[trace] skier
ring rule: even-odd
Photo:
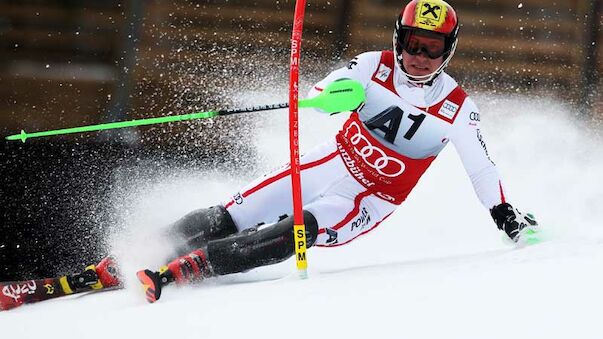
[[[480,113],[475,104],[451,76],[444,72],[454,54],[458,39],[459,23],[455,10],[443,0],[412,0],[405,7],[396,21],[393,37],[393,50],[369,52],[358,55],[347,66],[332,72],[310,90],[309,97],[318,95],[327,84],[340,79],[352,79],[361,83],[366,93],[366,101],[347,120],[337,135],[301,157],[301,169],[304,215],[308,247],[317,246],[331,247],[343,245],[376,228],[403,202],[436,157],[449,142],[453,142],[481,202],[489,210],[496,225],[516,243],[528,230],[536,230],[537,224],[533,217],[522,213],[508,203],[502,180],[488,153],[480,126]],[[159,298],[162,286],[173,282],[186,283],[213,276],[240,272],[286,260],[294,254],[291,186],[288,165],[252,182],[223,204],[192,212],[170,227],[170,234],[178,245],[178,257],[156,272],[145,270],[137,274],[145,289],[148,301],[153,302]]]

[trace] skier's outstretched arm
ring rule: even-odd
[[[481,202],[489,211],[498,228],[506,233],[513,242],[518,242],[523,230],[536,227],[537,223],[531,215],[522,213],[507,202],[508,197],[503,185],[500,175],[488,152],[484,136],[480,128],[480,114],[478,108],[471,99],[467,98],[461,109],[455,128],[451,136],[452,141],[459,155],[476,193]]]

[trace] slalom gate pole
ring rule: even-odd
[[[298,115],[299,83],[299,70],[302,34],[306,2],[305,0],[297,0],[296,2],[292,33],[291,46],[290,69],[289,108],[289,125],[290,147],[291,181],[292,185],[293,205],[294,231],[294,242],[297,267],[300,278],[307,279],[306,236],[302,205],[301,179],[300,176],[299,135],[298,127],[299,123]]]

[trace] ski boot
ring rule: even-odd
[[[64,291],[68,294],[89,290],[98,290],[100,289],[121,286],[121,283],[119,279],[117,266],[113,258],[110,256],[101,260],[101,262],[97,265],[91,265],[85,268],[81,273],[63,277],[61,283]]]
[[[147,269],[137,272],[137,277],[142,284],[145,292],[146,298],[149,303],[153,303],[160,298],[163,287],[174,282],[180,285],[186,284],[201,280],[211,275],[211,270],[204,251],[200,248],[186,255],[178,258],[172,261],[167,265],[160,268],[159,272],[154,272]]]

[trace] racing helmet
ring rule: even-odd
[[[437,77],[448,65],[457,47],[459,26],[456,11],[449,4],[442,0],[412,0],[407,4],[398,17],[393,34],[393,47],[396,61],[405,75],[415,84],[427,84]],[[403,50],[412,55],[424,53],[431,59],[436,59],[442,56],[444,62],[432,73],[427,75],[415,76],[407,73],[402,62],[402,54]],[[437,39],[442,41],[442,45],[426,46],[417,43],[413,36],[424,36]]]

